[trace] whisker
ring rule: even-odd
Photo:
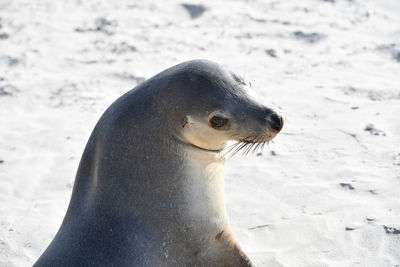
[[[230,145],[225,148],[222,157],[226,159],[230,159],[231,158],[235,155],[240,152],[243,152],[241,156],[246,156],[250,153],[254,153],[260,150],[264,150],[265,145],[269,145],[269,141],[270,140],[266,141],[266,136],[248,136],[244,138],[243,138],[235,143]]]
[[[242,156],[242,157],[246,155],[248,148],[251,147],[251,143],[247,143],[245,149],[244,147],[243,152],[241,156]]]
[[[230,149],[238,145],[238,143],[242,143],[239,141],[236,142],[224,148],[226,151],[226,149]]]
[[[262,145],[263,141],[261,141],[265,138],[261,137],[256,140],[257,142],[255,143],[257,143],[253,149],[252,153],[254,154],[260,147]]]
[[[254,138],[252,141],[251,145],[249,147],[245,152],[245,156],[246,155],[251,151],[254,146],[258,144],[259,140],[259,138]]]
[[[238,141],[233,144],[225,148],[227,150],[226,153],[228,153],[233,150],[238,146],[243,143],[242,141]]]
[[[231,152],[232,152],[232,154],[227,158],[232,158],[233,154],[233,152],[232,151],[234,151],[238,149],[238,147],[242,145],[243,143],[240,141],[237,142],[226,151],[223,156],[225,157]]]
[[[255,153],[262,144],[262,142],[261,142],[257,143],[258,144],[254,147],[253,151],[253,155]]]
[[[261,150],[264,150],[265,144],[268,142],[263,142],[261,148]]]
[[[246,146],[249,144],[247,143],[242,143],[242,145],[237,148],[231,155],[230,158],[232,157]]]
[[[246,155],[247,157],[247,155],[255,145],[257,143],[251,143],[244,153],[244,155]]]

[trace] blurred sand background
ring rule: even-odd
[[[106,108],[119,96],[141,82],[168,67],[189,59],[204,58],[218,62],[250,81],[261,102],[277,107],[286,116],[286,124],[281,134],[263,152],[245,157],[237,156],[228,161],[226,168],[226,192],[228,212],[236,236],[245,251],[258,266],[400,266],[400,2],[395,0],[327,0],[283,1],[244,0],[230,1],[103,1],[0,0],[0,266],[31,266],[55,235],[66,211],[81,154],[95,124]]]

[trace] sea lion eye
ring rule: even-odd
[[[210,123],[213,128],[217,129],[222,127],[228,123],[228,119],[218,116],[214,116],[210,119]]]

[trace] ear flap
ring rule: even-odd
[[[189,120],[187,116],[185,116],[185,118],[183,120],[182,124],[182,128],[184,128],[188,122],[188,120]]]

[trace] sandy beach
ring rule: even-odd
[[[59,228],[68,205],[79,160],[92,129],[101,115],[114,100],[146,79],[171,66],[190,59],[205,58],[222,64],[250,82],[261,103],[277,108],[285,117],[285,125],[281,133],[261,152],[245,156],[237,155],[227,162],[225,183],[226,201],[231,224],[238,241],[256,266],[315,267],[400,267],[400,2],[393,0],[325,0],[285,1],[242,0],[234,1],[100,1],[0,0],[0,266],[31,266],[46,248]]]

